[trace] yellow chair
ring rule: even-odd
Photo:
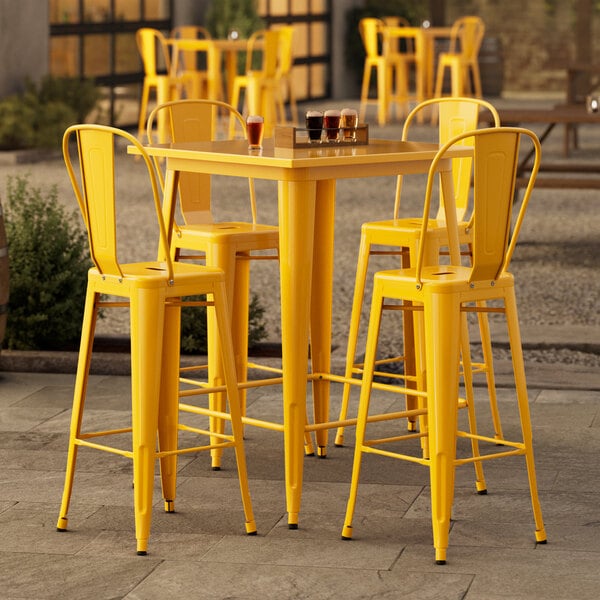
[[[183,86],[185,90],[187,98],[202,98],[207,96],[208,90],[208,70],[198,68],[199,54],[196,50],[185,50],[179,52],[177,57],[178,67],[178,74],[183,78]],[[171,38],[176,39],[211,39],[211,35],[207,29],[201,26],[189,25],[184,25],[173,28],[171,32]]]
[[[136,31],[136,41],[143,65],[144,71],[144,78],[139,111],[138,130],[138,137],[143,136],[151,90],[155,89],[157,105],[176,99],[179,94],[179,88],[184,82],[183,78],[172,74],[170,55],[166,39],[160,31],[150,28],[141,28]]]
[[[472,95],[478,98],[482,97],[481,81],[478,60],[479,51],[482,43],[485,31],[485,25],[481,18],[476,16],[465,16],[456,20],[452,26],[449,51],[439,54],[434,97],[442,97],[445,70],[449,68],[451,77],[451,96],[463,96]]]
[[[235,77],[232,86],[232,94],[230,104],[237,109],[239,109],[241,93],[245,89],[245,97],[242,112],[249,114],[261,114],[264,118],[264,136],[269,138],[272,134],[273,127],[277,120],[277,101],[281,83],[277,76],[280,57],[280,40],[282,35],[280,29],[259,30],[251,35],[248,41],[246,55],[246,69],[244,73]],[[232,117],[230,121],[230,137],[234,137],[236,120]],[[255,65],[260,57],[261,65],[258,69]]]
[[[347,348],[345,377],[348,382],[353,376],[362,374],[362,365],[356,363],[356,351],[370,255],[399,256],[403,267],[414,264],[417,252],[421,245],[421,218],[403,218],[399,216],[403,176],[399,176],[397,186],[393,216],[391,220],[364,223],[361,228],[361,236]],[[497,127],[500,123],[496,109],[489,102],[472,98],[443,98],[424,101],[415,107],[409,114],[403,127],[402,140],[409,140],[412,125],[425,111],[439,110],[438,139],[441,145],[460,133],[477,128],[481,109],[486,110],[492,114]],[[460,244],[471,244],[471,230],[467,214],[471,186],[472,158],[453,159],[454,201],[459,228]],[[488,320],[485,313],[480,313],[479,320],[485,362],[474,365],[477,371],[486,373],[496,437],[502,440],[502,431],[497,406]],[[430,219],[427,230],[428,261],[437,263],[439,254],[447,244],[443,197],[435,219]],[[406,313],[404,323],[406,344],[403,357],[396,357],[395,360],[405,360],[404,369],[406,374],[414,373],[414,354],[410,340],[413,326],[411,315]],[[346,418],[352,385],[344,383],[339,420]],[[344,442],[344,427],[339,427],[336,433],[335,444],[340,447]],[[416,425],[415,419],[411,419],[408,426],[413,430]],[[408,402],[414,404],[414,400],[409,397]],[[470,145],[467,138],[463,143]],[[394,362],[387,358],[386,363]]]
[[[359,31],[366,55],[364,64],[359,114],[359,122],[365,122],[367,105],[373,103],[377,104],[377,116],[379,125],[383,125],[387,122],[389,105],[395,102],[406,102],[406,90],[398,92],[392,85],[394,78],[398,82],[406,82],[408,68],[405,57],[400,53],[393,53],[385,52],[386,48],[383,37],[385,26],[383,20],[372,18],[362,18],[359,23]],[[377,79],[377,95],[375,99],[369,98],[370,78],[375,68]]]
[[[184,222],[179,224],[175,222],[171,243],[171,255],[177,260],[204,258],[208,266],[221,268],[225,274],[227,296],[230,300],[230,306],[237,375],[239,382],[247,381],[248,363],[248,317],[250,274],[250,260],[278,259],[279,235],[278,226],[256,223],[256,204],[253,180],[249,180],[249,205],[251,221],[214,222],[211,212],[211,176],[206,174],[182,172],[179,179],[179,207]],[[223,102],[207,100],[179,100],[156,107],[149,116],[147,130],[148,139],[152,144],[154,123],[162,113],[170,128],[170,140],[177,142],[206,141],[216,139],[218,111],[225,111],[245,130],[244,118],[233,107]],[[222,377],[217,359],[219,354],[215,332],[209,319],[208,341],[210,362],[215,370],[210,375],[210,380],[217,380]],[[213,453],[213,469],[220,466],[220,453]],[[242,408],[245,403],[245,392],[241,391]],[[251,367],[259,367],[252,362]]]
[[[167,228],[161,212],[159,186],[152,163],[142,146],[132,135],[118,129],[96,125],[75,125],[66,130],[63,140],[63,153],[68,173],[87,229],[93,266],[89,271],[80,349],[75,386],[65,483],[57,529],[63,532],[67,527],[67,517],[79,447],[89,447],[114,453],[133,459],[135,522],[138,554],[146,554],[150,529],[155,461],[160,458],[163,494],[166,512],[174,512],[177,453],[211,449],[211,445],[179,450],[177,445],[179,340],[181,297],[204,294],[211,298],[219,326],[225,387],[229,402],[232,433],[219,438],[219,446],[235,448],[247,533],[256,532],[248,486],[241,419],[224,277],[222,270],[172,261],[167,250]],[[96,320],[100,309],[129,306],[131,333],[131,367],[132,403],[131,426],[112,430],[84,431],[84,409]],[[130,263],[122,262],[117,250],[117,207],[115,191],[115,143],[124,141],[135,147],[147,166],[159,233],[159,260]],[[105,441],[105,436],[131,434],[131,450],[123,450],[124,444],[112,446]],[[76,137],[79,160],[79,176],[71,162],[69,140]],[[204,410],[203,414],[212,415],[211,411]],[[107,301],[107,296],[118,300]]]
[[[544,544],[546,537],[537,491],[530,418],[513,278],[508,269],[540,163],[540,144],[535,134],[525,129],[500,127],[467,132],[452,139],[441,148],[430,168],[425,197],[420,238],[427,242],[420,245],[415,266],[410,268],[376,273],[375,277],[360,401],[351,487],[342,534],[343,539],[350,539],[362,457],[365,452],[411,461],[429,467],[431,491],[431,512],[436,563],[443,565],[446,561],[456,466],[509,456],[525,455],[537,541]],[[477,302],[492,300],[498,304],[497,311],[506,315],[522,436],[518,441],[504,440],[499,448],[495,439],[478,434],[476,424],[471,420],[469,431],[458,431],[459,348],[469,343],[464,336],[462,311],[478,311]],[[428,451],[424,457],[416,453],[402,453],[397,445],[384,449],[387,443],[414,438],[415,434],[384,436],[376,424],[407,417],[411,410],[385,415],[369,414],[378,337],[384,300],[409,301],[408,308],[418,313],[424,335],[418,340],[424,359],[418,366],[420,401],[416,411],[427,424],[420,434]],[[461,266],[458,248],[458,231],[449,225],[448,232],[452,254],[451,264],[427,266],[429,213],[436,170],[448,149],[467,140],[474,148],[474,191],[473,248],[471,266]],[[511,222],[519,149],[522,137],[530,140],[534,148],[535,161],[518,216],[511,235]],[[473,452],[466,458],[457,458],[457,444],[463,438],[471,440]],[[479,452],[479,442],[490,444],[493,448],[483,456]]]
[[[294,60],[293,51],[293,42],[295,27],[290,25],[277,28],[280,34],[279,49],[279,55],[276,76],[280,83],[277,92],[277,105],[278,109],[277,122],[283,124],[287,123],[287,119],[285,109],[285,99],[289,100],[292,124],[297,123],[298,113],[294,84],[292,76],[292,69]]]

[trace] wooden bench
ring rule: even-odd
[[[584,105],[577,105],[558,105],[552,108],[512,108],[498,109],[501,124],[506,126],[513,125],[542,124],[547,125],[539,138],[542,144],[557,124],[571,125],[592,124],[600,125],[600,113],[588,113]],[[571,161],[563,163],[554,163],[543,160],[540,169],[540,174],[536,181],[536,186],[548,188],[600,189],[600,163],[579,162]],[[522,188],[525,180],[522,176],[531,167],[530,162],[533,155],[533,151],[525,156],[520,162],[517,175],[517,185]],[[569,136],[565,135],[564,155],[569,156]],[[545,176],[542,172],[562,173],[564,175]],[[482,119],[491,123],[484,115]]]

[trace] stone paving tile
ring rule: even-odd
[[[528,549],[470,546],[456,546],[451,543],[448,552],[448,561],[445,566],[432,565],[433,551],[425,546],[414,546],[407,548],[393,568],[402,572],[415,569],[422,571],[428,559],[431,565],[430,570],[434,571],[470,574],[474,576],[468,592],[464,597],[469,600],[500,599],[522,600],[535,598],[557,600],[571,600],[575,598],[589,600],[597,598],[600,581],[600,575],[595,564],[599,555],[593,552],[576,552],[554,551],[550,543]]]
[[[208,600],[221,600],[225,598],[243,598],[247,600],[280,600],[284,598],[301,598],[305,600],[335,600],[341,598],[349,600],[363,600],[367,598],[393,599],[399,597],[416,600],[422,598],[457,600],[463,597],[473,577],[457,574],[438,574],[404,573],[399,577],[388,571],[368,570],[363,568],[351,569],[342,563],[338,568],[319,567],[312,569],[295,566],[231,564],[214,563],[203,561],[195,564],[192,570],[183,562],[167,562],[162,564],[141,584],[126,596],[126,600],[162,600],[168,597],[192,597],[202,589],[202,598]]]

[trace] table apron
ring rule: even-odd
[[[208,174],[291,182],[298,181],[314,181],[381,176],[392,176],[422,173],[427,173],[432,160],[396,161],[374,163],[335,165],[303,167],[292,167],[269,165],[224,163],[195,158],[189,159],[168,157],[167,162],[167,170],[186,172],[198,172]],[[450,158],[439,162],[440,171],[451,170]]]

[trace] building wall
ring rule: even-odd
[[[2,66],[0,70],[0,97],[22,91],[26,77],[36,82],[47,73],[48,63],[48,3],[44,0],[0,0],[0,56],[2,56]]]
[[[446,0],[446,24],[451,24],[457,17],[467,14],[479,15],[486,23],[486,37],[498,40],[500,49],[503,74],[503,93],[507,94],[523,92],[547,92],[564,93],[566,78],[565,65],[576,59],[577,0],[471,0]],[[600,10],[594,9],[590,23],[592,47],[591,52],[592,62],[600,49],[596,40],[600,37]]]

